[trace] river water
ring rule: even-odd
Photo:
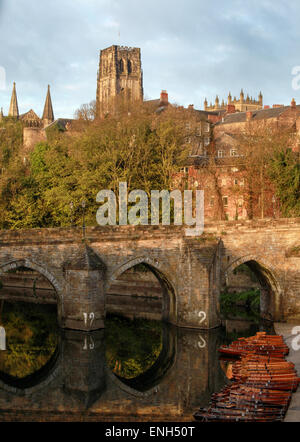
[[[226,374],[228,362],[219,360],[218,347],[239,337],[252,335],[258,330],[265,330],[266,326],[257,320],[236,318],[224,320],[224,326],[212,331],[205,331],[182,329],[166,325],[161,322],[142,319],[129,320],[120,316],[107,316],[105,330],[89,333],[61,330],[57,326],[56,306],[4,301],[1,316],[0,359],[0,421],[193,421],[193,414],[199,407],[207,406],[212,393],[220,390],[228,380]]]

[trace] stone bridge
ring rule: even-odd
[[[0,231],[0,273],[24,266],[39,272],[47,278],[55,289],[57,299],[59,323],[62,328],[87,331],[95,330],[104,327],[105,309],[105,295],[112,283],[126,270],[140,263],[145,263],[157,277],[163,290],[163,319],[177,326],[208,329],[216,327],[220,324],[219,311],[219,292],[225,286],[234,270],[241,264],[246,263],[256,274],[262,286],[262,307],[276,321],[300,314],[300,219],[280,219],[251,221],[219,222],[206,225],[204,234],[196,238],[186,237],[184,227],[160,226],[91,227],[86,229],[84,236],[81,228],[36,229],[13,231]]]

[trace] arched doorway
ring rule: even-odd
[[[274,321],[275,320],[280,320],[282,315],[280,307],[281,303],[281,289],[279,279],[276,274],[270,263],[266,262],[263,258],[249,255],[235,261],[226,269],[225,276],[226,285],[225,290],[234,294],[247,293],[252,290],[258,298],[257,303],[259,303],[259,313],[262,318]]]

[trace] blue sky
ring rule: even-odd
[[[0,65],[6,70],[6,90],[0,90],[0,105],[8,112],[12,83],[16,80],[20,112],[24,112],[32,108],[40,115],[42,111],[48,83],[50,83],[55,117],[71,117],[80,105],[95,99],[99,50],[114,44],[141,47],[144,76],[144,92],[146,98],[158,98],[161,89],[167,89],[171,101],[184,105],[194,104],[196,108],[203,108],[204,97],[213,102],[217,93],[221,100],[227,97],[229,91],[238,96],[241,88],[255,98],[262,89],[265,104],[289,104],[293,96],[300,104],[300,92],[292,89],[292,67],[300,65],[300,0],[216,0],[212,2],[196,0],[53,0],[45,2],[40,0],[0,0]]]

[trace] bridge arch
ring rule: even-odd
[[[281,302],[283,290],[280,281],[280,279],[273,265],[261,255],[250,254],[239,258],[232,262],[225,270],[225,277],[226,285],[228,285],[230,276],[236,268],[243,264],[247,264],[257,277],[262,287],[267,284],[269,291],[268,295],[261,294],[261,300],[264,306],[263,308],[266,312],[271,310],[271,319],[276,320],[282,319]],[[269,295],[269,299],[265,298]]]
[[[55,290],[57,301],[58,322],[61,323],[63,304],[63,290],[61,286],[53,274],[48,271],[45,266],[39,264],[27,258],[22,259],[12,260],[4,264],[0,265],[0,276],[6,272],[10,270],[15,270],[21,267],[25,267],[36,271],[42,275],[48,280]]]
[[[124,263],[113,271],[106,285],[106,292],[108,291],[112,283],[119,277],[127,270],[134,267],[139,264],[143,264],[147,266],[151,272],[155,275],[159,282],[162,288],[163,296],[162,319],[167,322],[169,322],[176,325],[177,321],[177,299],[178,299],[174,284],[173,283],[168,271],[160,265],[159,261],[145,256],[141,256],[129,260]]]

